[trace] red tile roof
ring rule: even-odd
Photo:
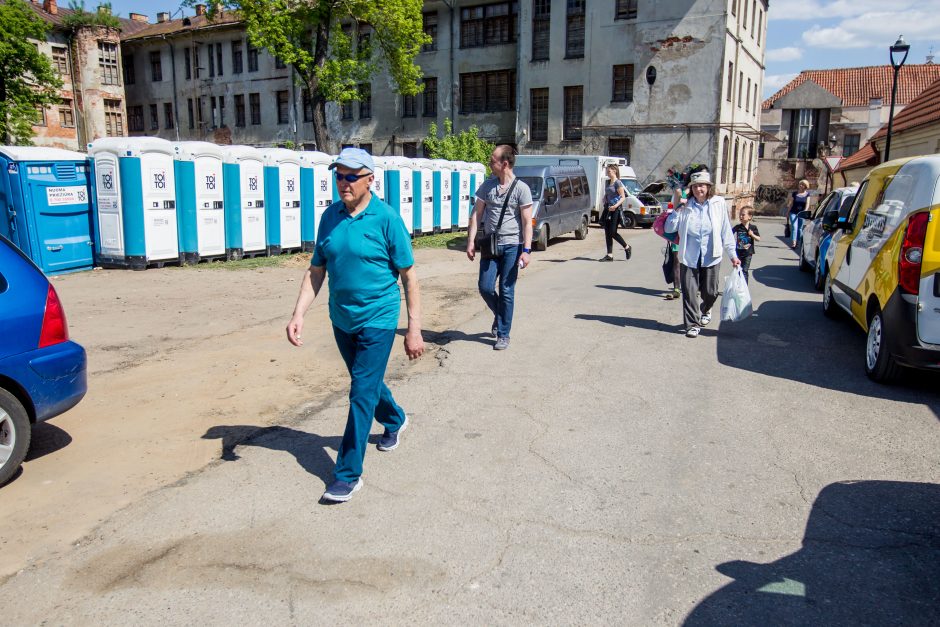
[[[135,40],[197,30],[207,28],[212,28],[241,23],[242,21],[238,13],[230,11],[222,11],[211,22],[207,16],[191,16],[175,20],[152,24],[145,24],[144,28],[122,37],[122,41]]]
[[[57,13],[54,15],[45,11],[41,4],[35,4],[28,0],[25,2],[40,18],[52,24],[54,28],[65,28],[65,19],[77,11],[64,7],[57,7]],[[118,17],[122,37],[133,34],[150,25],[145,22],[141,22],[125,18]]]
[[[770,109],[775,102],[808,80],[812,80],[842,100],[844,107],[867,107],[871,98],[882,98],[885,105],[889,105],[894,71],[890,65],[853,68],[842,68],[823,70],[805,70],[763,103],[763,109]],[[940,78],[940,64],[913,64],[903,66],[899,73],[896,103],[902,105],[908,104],[929,85]]]
[[[862,148],[850,156],[841,160],[835,171],[840,171],[852,169],[859,167],[874,165],[878,163],[879,157],[875,151],[871,143],[866,143]]]
[[[940,80],[937,80],[926,88],[894,117],[892,133],[895,134],[922,126],[940,121]],[[886,136],[888,129],[884,126],[873,135],[870,140]]]

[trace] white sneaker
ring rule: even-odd
[[[693,338],[694,338],[698,336],[700,332],[700,328],[698,327],[693,326],[686,331],[686,337]]]
[[[711,315],[711,311],[709,310],[710,311],[704,313],[701,317],[701,322],[702,326],[706,326],[710,323],[712,318]]]

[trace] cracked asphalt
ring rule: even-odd
[[[363,489],[346,505],[317,504],[330,472],[347,411],[344,388],[270,426],[244,421],[214,425],[201,437],[220,441],[220,459],[133,502],[69,549],[33,564],[0,583],[4,624],[295,625],[332,623],[512,625],[516,624],[735,625],[774,624],[939,624],[940,616],[940,378],[915,373],[893,388],[870,383],[863,373],[864,334],[847,322],[827,321],[808,277],[798,272],[794,254],[778,239],[780,220],[759,219],[766,235],[753,264],[751,284],[757,314],[742,323],[712,323],[696,340],[682,336],[680,304],[662,300],[661,240],[649,231],[629,231],[633,260],[601,264],[602,234],[593,228],[587,243],[559,240],[519,282],[511,347],[504,352],[491,351],[490,320],[478,298],[464,299],[461,321],[452,328],[427,329],[430,369],[389,371],[390,386],[412,421],[397,451],[366,453]]]

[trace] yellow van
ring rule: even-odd
[[[867,333],[865,368],[868,376],[877,381],[888,381],[900,375],[902,366],[940,370],[940,154],[891,161],[874,168],[862,183],[848,216],[837,224],[828,253],[823,296],[824,311],[830,318],[845,310]]]

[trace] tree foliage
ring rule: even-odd
[[[110,2],[103,3],[99,6],[104,10],[98,10],[94,12],[90,12],[86,10],[84,0],[72,0],[69,4],[69,9],[73,12],[63,17],[62,22],[65,27],[74,30],[83,26],[100,26],[120,30],[121,24],[119,20],[111,12],[112,10]]]
[[[0,141],[5,144],[29,145],[34,134],[32,126],[41,121],[40,108],[60,102],[58,90],[63,83],[53,69],[50,59],[41,53],[31,41],[45,41],[50,25],[39,17],[21,0],[6,0],[0,4]]]
[[[482,163],[489,173],[489,158],[496,145],[479,137],[479,130],[475,125],[457,135],[453,133],[452,122],[449,118],[444,120],[442,137],[438,137],[439,132],[436,123],[431,123],[428,135],[423,141],[425,153],[429,158]]]

